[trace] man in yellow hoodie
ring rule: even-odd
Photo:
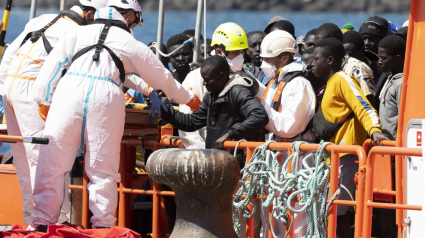
[[[313,119],[313,131],[317,140],[329,141],[337,145],[362,145],[366,138],[365,130],[375,143],[379,145],[381,140],[388,140],[388,136],[381,132],[381,124],[377,113],[365,96],[361,89],[359,82],[341,70],[341,62],[345,54],[343,46],[341,42],[334,38],[325,38],[316,44],[313,54],[314,60],[312,64],[312,70],[316,77],[327,79],[327,84],[322,101],[318,103],[318,110]],[[342,183],[353,195],[355,190],[354,176],[358,169],[358,164],[355,163],[357,156],[350,154],[340,154],[340,163]],[[348,207],[344,206],[338,206],[337,234],[341,237],[353,237],[350,234],[350,224],[351,214],[347,213]],[[339,199],[344,200],[349,200],[351,196],[344,190],[342,190]]]

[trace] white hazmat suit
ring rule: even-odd
[[[265,96],[266,100],[262,99],[262,103],[269,117],[269,123],[265,128],[271,132],[266,140],[275,140],[279,142],[284,138],[289,138],[296,137],[287,141],[301,141],[314,142],[314,135],[310,129],[303,135],[299,135],[304,131],[308,124],[315,114],[316,98],[314,91],[309,81],[305,78],[301,76],[295,77],[293,80],[286,84],[281,93],[281,110],[277,111],[272,108],[273,102],[273,97],[276,92],[276,88],[285,75],[291,72],[300,71],[304,71],[306,67],[304,63],[295,61],[283,67],[279,73],[278,84],[272,81],[269,90]],[[305,213],[295,213],[294,218],[294,237],[299,238],[304,237],[307,227],[307,214]],[[275,221],[274,228],[276,235],[284,237],[286,228],[281,222]],[[266,225],[269,221],[268,217],[262,217],[262,237],[267,237]],[[281,162],[281,167],[288,156],[284,155]],[[299,157],[299,166],[302,166],[302,161],[303,157]],[[263,208],[265,214],[268,214],[268,208]],[[294,208],[301,209],[297,202]],[[313,161],[307,161],[312,165]]]
[[[193,132],[186,132],[179,129],[179,136],[182,137],[182,142],[186,149],[205,149],[206,131],[206,127]],[[206,87],[204,85],[204,81],[202,77],[201,78],[200,67],[188,74],[182,84],[185,88],[192,88],[193,93],[194,93],[202,100],[207,91]],[[186,105],[182,104],[179,107],[180,112],[188,114],[191,114],[192,112],[190,108]]]
[[[38,112],[39,105],[35,102],[30,94],[37,76],[41,69],[48,55],[41,37],[34,43],[29,39],[21,48],[21,44],[28,33],[39,30],[56,18],[57,14],[45,14],[30,21],[25,27],[25,29],[12,44],[8,48],[6,52],[0,68],[0,82],[2,86],[2,92],[4,103],[4,107],[8,130],[9,135],[29,137],[42,137],[45,126],[45,122],[40,116]],[[40,145],[28,143],[15,143],[11,145],[15,165],[20,184],[23,201],[24,215],[24,219],[27,226],[31,223],[31,214],[33,210],[33,206],[32,189],[34,184],[36,169],[39,153]],[[64,32],[78,27],[78,24],[66,16],[63,16],[44,32],[51,46],[54,47]],[[69,211],[69,200],[67,195],[65,198],[60,217],[55,222],[61,223],[68,220],[66,215]],[[81,7],[74,6],[72,10],[77,10],[82,13]],[[66,179],[69,180],[69,174]]]
[[[45,128],[44,137],[50,139],[50,144],[41,148],[33,196],[36,203],[32,217],[33,226],[53,224],[56,220],[63,200],[64,176],[71,170],[72,164],[78,149],[83,142],[86,146],[85,170],[91,182],[87,186],[89,193],[89,207],[94,216],[90,219],[93,227],[112,227],[116,219],[113,216],[118,202],[117,191],[117,184],[120,180],[119,168],[120,144],[123,133],[125,120],[125,103],[124,94],[120,88],[121,83],[118,69],[108,52],[104,49],[100,52],[99,61],[93,61],[94,48],[73,62],[73,56],[81,49],[97,43],[105,24],[96,24],[97,19],[118,20],[127,24],[121,14],[112,7],[107,7],[97,10],[94,24],[69,30],[64,35],[48,58],[36,81],[34,89],[34,100],[41,104],[51,105]],[[169,98],[174,99],[179,103],[188,103],[194,97],[193,93],[187,90],[174,80],[171,74],[155,56],[149,48],[137,40],[128,32],[118,27],[112,26],[103,45],[108,47],[121,59],[126,72],[140,77],[131,77],[127,75],[124,86],[140,91],[143,84],[141,78],[154,89],[161,89]],[[64,68],[68,69],[66,75],[62,79],[60,73]]]

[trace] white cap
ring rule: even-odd
[[[120,8],[125,9],[132,9],[139,17],[139,22],[138,26],[141,26],[143,22],[142,15],[142,11],[140,6],[137,0],[110,0],[107,2],[107,6],[109,7],[111,6]]]
[[[284,52],[294,53],[292,54],[298,53],[299,49],[298,50],[298,45],[296,41],[291,34],[285,31],[281,30],[277,30],[270,33],[263,39],[260,49],[261,49],[260,57],[266,58],[270,58],[275,57],[279,55]]]
[[[84,6],[93,7],[97,10],[100,8],[105,7],[108,2],[108,0],[79,0],[80,4]]]

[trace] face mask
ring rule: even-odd
[[[241,54],[234,58],[235,59],[229,60],[226,56],[226,60],[227,60],[229,65],[232,72],[237,72],[241,71],[243,66],[244,60],[243,54]]]
[[[261,68],[265,75],[269,78],[274,78],[276,75],[276,69],[277,71],[276,67],[271,65],[265,61],[263,61],[261,67]]]

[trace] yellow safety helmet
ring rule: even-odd
[[[226,51],[233,51],[247,49],[248,47],[248,40],[245,31],[238,25],[234,23],[224,23],[219,26],[214,32],[212,38],[211,47],[214,47],[216,45],[224,45]]]

